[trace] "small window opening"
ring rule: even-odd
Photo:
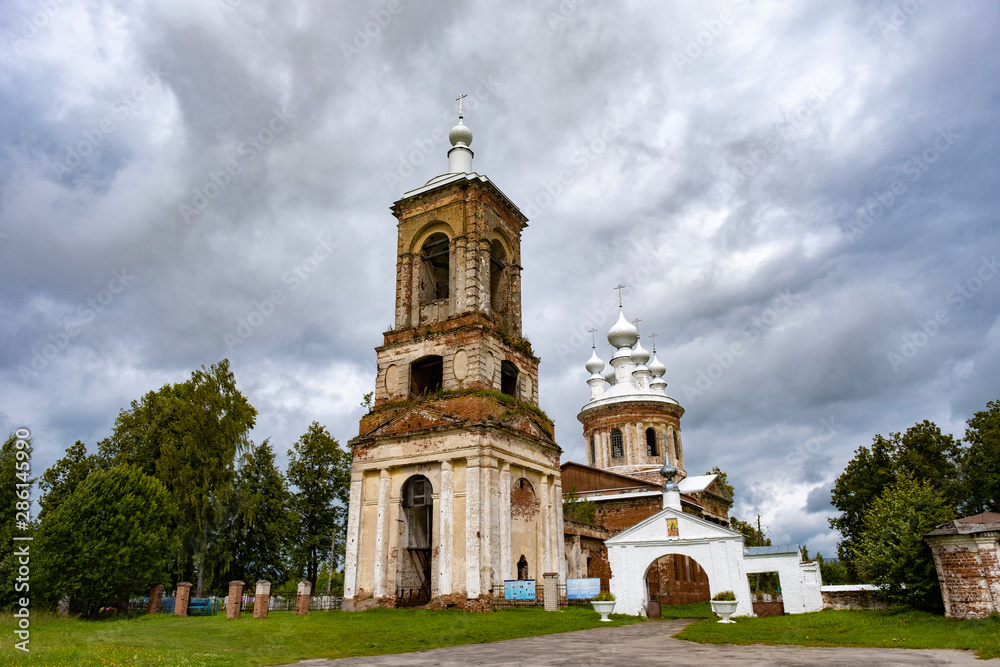
[[[596,465],[596,457],[595,438],[593,434],[591,434],[589,443],[590,447],[590,457],[591,465]]]
[[[656,432],[654,428],[647,428],[646,433],[647,455],[651,457],[659,456],[658,455]]]
[[[435,393],[441,389],[443,378],[443,356],[430,355],[413,362],[410,367],[411,383],[411,394],[420,395],[427,393]]]
[[[501,392],[508,395],[517,398],[517,393],[518,369],[512,362],[505,360],[501,364]]]
[[[611,448],[612,458],[623,458],[623,444],[622,433],[620,429],[615,428],[611,430]]]
[[[439,299],[447,299],[449,295],[449,238],[444,234],[439,232],[431,235],[424,243],[421,249],[422,270],[421,275],[421,305],[425,305]]]

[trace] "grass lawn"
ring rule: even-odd
[[[814,613],[764,618],[733,617],[736,623],[728,625],[709,620],[698,621],[675,636],[680,639],[704,643],[747,644],[785,644],[809,646],[847,646],[883,648],[956,649],[976,650],[981,659],[1000,657],[1000,619],[958,620],[915,611],[843,611],[825,610]]]
[[[704,602],[682,605],[665,605],[661,606],[661,619],[710,619],[715,617],[711,609],[710,602],[706,601]]]
[[[245,615],[240,619],[227,620],[224,613],[216,616],[181,618],[163,613],[126,620],[84,621],[41,614],[31,616],[30,654],[13,648],[15,623],[11,614],[0,615],[0,665],[63,665],[75,667],[173,665],[214,667],[279,665],[309,658],[328,658],[399,653],[466,644],[487,642],[640,622],[641,618],[612,614],[610,623],[602,623],[590,606],[573,606],[557,614],[537,608],[510,609],[492,613],[474,613],[412,609],[373,609],[362,612],[312,612],[304,617],[288,612],[273,612],[265,621]]]

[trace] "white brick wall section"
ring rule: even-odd
[[[358,565],[361,544],[360,533],[360,523],[363,501],[362,497],[363,479],[360,475],[359,477],[351,480],[349,500],[349,513],[347,531],[347,540],[345,558],[345,585],[344,598],[353,598],[357,591]]]
[[[376,598],[386,596],[386,586],[387,530],[390,510],[389,501],[391,478],[388,471],[382,469],[379,484],[379,490],[376,527],[376,542],[375,546],[376,558],[374,565],[374,594]]]
[[[446,595],[452,593],[452,575],[454,491],[453,486],[453,472],[451,463],[447,461],[441,461],[441,483],[439,497],[439,554],[437,559],[439,567],[438,584],[438,593]]]

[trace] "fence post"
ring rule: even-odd
[[[190,597],[190,591],[192,584],[188,582],[182,582],[177,584],[176,591],[174,614],[179,616],[188,617],[188,608]]]
[[[558,583],[559,580],[557,572],[543,573],[543,584],[544,606],[545,611],[559,611],[559,606]]]
[[[158,584],[151,587],[149,595],[149,600],[147,610],[147,614],[155,614],[160,612],[162,601],[163,592],[164,588],[162,584]]]
[[[312,584],[309,581],[305,580],[299,583],[298,586],[296,606],[296,615],[304,615],[308,614],[311,589]]]
[[[242,605],[242,592],[245,582],[238,580],[234,580],[229,583],[229,587],[227,607],[227,619],[240,618]]]
[[[270,593],[270,589],[271,583],[266,580],[258,580],[256,583],[253,618],[267,618],[268,612]]]

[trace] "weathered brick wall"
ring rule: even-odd
[[[663,501],[661,495],[647,497],[602,501],[598,503],[597,516],[597,523],[616,534],[655,514],[663,509]]]
[[[998,558],[997,535],[993,533],[982,533],[973,535],[958,535],[929,538],[937,569],[947,616],[957,618],[982,618],[988,616],[992,611],[1000,609],[1000,562]]]
[[[824,609],[845,610],[860,610],[864,609],[875,610],[885,609],[889,606],[880,598],[877,591],[861,590],[853,591],[821,591]]]
[[[672,554],[660,558],[647,572],[650,599],[657,599],[664,605],[680,605],[706,601],[710,599],[709,583],[707,574],[695,560],[680,554]]]

